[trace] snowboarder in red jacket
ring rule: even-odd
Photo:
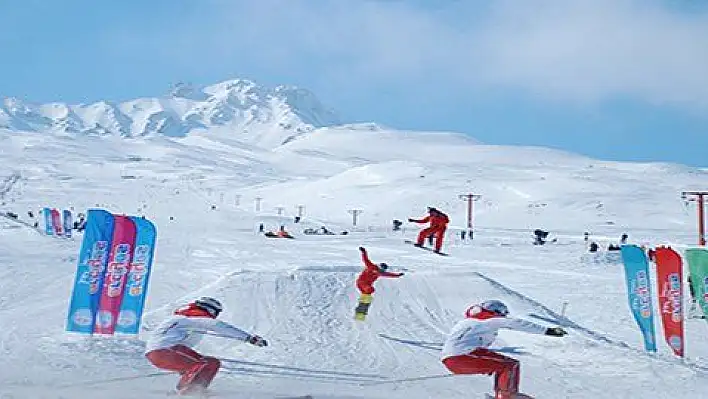
[[[365,269],[358,277],[356,281],[356,285],[360,292],[365,295],[369,295],[373,294],[375,290],[373,286],[374,282],[380,277],[390,277],[397,278],[403,276],[404,273],[395,273],[386,271],[388,267],[387,263],[381,263],[378,265],[374,264],[369,258],[366,249],[363,247],[359,247],[359,252],[360,250],[362,260],[365,265]]]
[[[435,240],[434,252],[439,253],[441,249],[445,232],[447,228],[447,224],[449,223],[449,219],[447,215],[433,207],[428,207],[429,215],[421,219],[415,219],[409,218],[408,221],[421,224],[430,222],[429,226],[420,231],[417,241],[414,245],[422,248],[425,239],[430,235],[434,235],[436,242]]]

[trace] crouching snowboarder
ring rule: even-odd
[[[519,361],[488,349],[495,340],[498,334],[498,330],[504,328],[530,333],[561,337],[567,334],[561,327],[548,328],[525,320],[505,317],[509,314],[505,304],[497,300],[489,300],[477,305],[472,306],[465,312],[466,319],[459,322],[454,326],[444,344],[442,352],[442,363],[454,374],[495,374],[495,399],[520,399],[533,397],[519,393],[520,365]]]
[[[145,354],[148,360],[155,366],[161,369],[178,372],[181,376],[177,386],[178,394],[198,394],[207,388],[220,368],[221,363],[218,358],[202,355],[192,349],[201,339],[202,335],[211,333],[220,336],[244,341],[259,347],[267,347],[267,341],[256,335],[250,334],[225,322],[215,320],[222,310],[222,305],[215,298],[203,297],[185,306],[176,310],[173,316],[164,321],[147,341]]]

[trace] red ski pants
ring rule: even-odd
[[[196,387],[207,388],[220,368],[220,362],[217,358],[204,356],[184,345],[176,345],[169,348],[154,350],[145,354],[149,361],[158,368],[177,372],[182,376],[177,385],[177,389],[181,391]]]
[[[516,360],[483,348],[479,348],[466,355],[462,355],[447,357],[441,362],[454,374],[495,374],[495,399],[512,399],[519,389],[520,371],[520,363]]]
[[[422,245],[427,237],[434,234],[435,242],[434,248],[436,251],[440,251],[443,243],[444,234],[446,230],[445,226],[440,227],[428,227],[420,231],[417,241],[417,245]]]

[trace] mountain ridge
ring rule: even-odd
[[[201,87],[178,82],[165,96],[138,98],[122,102],[99,101],[91,103],[70,104],[61,102],[38,104],[11,97],[2,98],[0,104],[0,127],[10,130],[42,132],[72,135],[111,135],[125,137],[142,137],[160,135],[171,137],[184,137],[192,131],[202,129],[223,128],[244,136],[245,140],[251,144],[272,148],[292,140],[317,128],[336,125],[342,123],[335,112],[325,107],[311,91],[296,86],[281,85],[270,88],[245,79],[232,79]]]

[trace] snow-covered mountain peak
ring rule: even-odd
[[[169,93],[169,97],[176,98],[181,98],[198,101],[203,101],[208,97],[201,89],[189,83],[179,82],[172,87]]]
[[[15,97],[8,97],[3,99],[3,104],[7,112],[11,114],[16,116],[21,115],[25,115],[31,113],[32,111],[29,106],[19,99]]]
[[[239,93],[246,94],[252,90],[256,91],[260,88],[255,82],[245,79],[231,79],[204,87],[203,92],[211,96],[219,98],[227,97],[232,94]]]
[[[322,104],[311,91],[291,86],[266,87],[245,79],[233,79],[202,87],[183,82],[174,85],[166,96],[135,99],[116,104],[106,101],[100,101],[90,104],[71,105],[62,103],[53,103],[40,105],[28,103],[16,98],[3,98],[0,108],[0,127],[15,130],[72,134],[111,135],[130,137],[161,135],[172,137],[183,137],[196,130],[214,130],[250,144],[270,148],[289,142],[317,128],[338,124],[339,118]]]
[[[316,96],[311,91],[294,86],[286,85],[282,85],[275,88],[274,92],[275,98],[281,98],[290,108],[294,113],[304,120],[316,127],[322,127],[340,124],[341,122],[338,117],[332,110],[326,109]]]

